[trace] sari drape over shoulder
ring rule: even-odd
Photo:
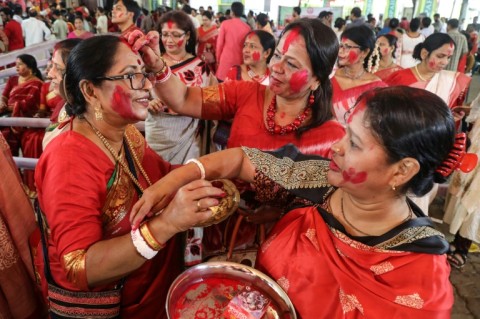
[[[377,76],[383,81],[384,81],[392,74],[398,71],[403,69],[403,68],[397,65],[393,65],[395,66],[377,71],[375,74]]]
[[[202,58],[203,53],[207,51],[213,54],[214,58],[216,53],[216,44],[219,32],[217,27],[214,24],[210,29],[206,30],[201,26],[197,29],[198,41],[197,56]],[[216,70],[215,67],[216,63],[210,63],[208,65],[214,74]],[[207,48],[207,44],[210,44],[210,48]]]
[[[102,150],[85,137],[73,131],[66,131],[54,139],[46,149],[36,168],[36,180],[38,187],[38,196],[42,210],[45,214],[49,230],[48,249],[52,274],[54,279],[59,286],[74,291],[86,291],[90,290],[86,285],[86,274],[79,273],[81,278],[75,282],[68,276],[70,269],[68,263],[75,254],[85,253],[91,245],[99,241],[130,233],[129,213],[138,196],[133,183],[120,165],[114,165]],[[156,257],[147,261],[139,268],[127,276],[122,291],[121,318],[166,318],[164,305],[169,286],[182,269],[182,256],[181,241],[175,237],[168,241],[166,247],[160,251]],[[134,151],[150,179],[153,183],[173,169],[170,164],[164,161],[147,146],[140,132],[132,126],[128,126],[126,135],[132,143]],[[46,295],[46,283],[44,278],[42,253],[40,248],[34,261],[42,278],[42,287]],[[117,283],[112,283],[92,290],[98,291],[110,289]],[[142,174],[138,174],[139,183],[146,188],[148,184]]]
[[[279,188],[270,199],[282,198],[285,191],[310,201],[313,205],[299,207],[288,212],[274,227],[269,236],[258,251],[256,267],[276,280],[290,297],[301,319],[345,318],[449,318],[453,302],[453,291],[449,279],[450,267],[447,263],[445,253],[448,249],[448,244],[441,233],[435,230],[426,216],[411,202],[416,218],[403,223],[381,236],[354,237],[348,234],[343,227],[327,209],[329,196],[333,190],[327,182],[328,160],[304,156],[290,145],[276,152],[262,153],[257,150],[244,148],[245,152],[256,167],[255,185],[256,189],[263,189],[265,181],[275,182]],[[314,172],[306,175],[301,172]]]

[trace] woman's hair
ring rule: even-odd
[[[43,80],[43,77],[40,71],[37,66],[37,62],[35,58],[31,55],[27,54],[22,54],[16,57],[21,60],[32,72],[33,76],[34,75],[41,80]]]
[[[266,62],[267,64],[271,61],[270,60],[274,53],[276,44],[275,39],[270,33],[262,30],[255,30],[247,34],[244,41],[252,34],[257,36],[258,37],[264,51],[266,51],[270,49],[270,52],[267,58]]]
[[[208,11],[204,11],[202,14],[203,17],[204,15],[207,19],[212,20],[212,13]]]
[[[269,21],[268,15],[267,15],[265,13],[261,13],[256,16],[256,21],[261,27],[265,27]]]
[[[357,44],[362,51],[370,50],[369,51],[368,55],[365,57],[363,65],[365,69],[367,69],[369,60],[373,53],[375,49],[376,39],[375,35],[372,29],[365,25],[360,25],[358,26],[352,27],[345,30],[341,35],[341,39],[345,38],[350,40]],[[372,61],[372,65],[377,63],[377,61]]]
[[[435,171],[447,157],[454,144],[455,138],[455,126],[452,112],[441,98],[426,90],[402,86],[397,87],[379,88],[363,93],[357,101],[357,105],[364,102],[366,106],[365,119],[365,126],[370,128],[373,134],[383,147],[387,155],[387,161],[392,164],[408,157],[416,159],[420,165],[420,171],[400,189],[404,193],[410,191],[418,196],[423,196],[431,190],[434,184],[444,182],[445,178]]]
[[[410,31],[414,32],[418,31],[418,30],[420,26],[420,19],[418,18],[413,18],[410,22],[409,27]]]
[[[388,42],[389,46],[394,46],[394,50],[392,52],[392,57],[395,58],[395,52],[397,48],[397,37],[393,35],[389,34],[384,34],[379,36],[378,36],[377,40],[378,39],[382,37],[384,37]]]
[[[279,40],[289,31],[298,29],[305,41],[306,46],[306,50],[311,62],[313,75],[317,78],[320,84],[318,88],[313,93],[315,98],[312,107],[312,121],[307,125],[298,129],[297,134],[299,136],[304,132],[314,127],[320,126],[325,122],[332,119],[332,87],[329,77],[335,64],[338,55],[339,45],[337,37],[333,30],[325,25],[318,19],[302,18],[288,24],[282,32]]]
[[[336,18],[336,19],[334,23],[334,27],[340,30],[346,23],[346,22],[343,18],[340,17]]]
[[[414,59],[422,61],[421,54],[421,50],[426,49],[428,53],[428,57],[434,51],[446,44],[450,44],[456,46],[454,41],[448,34],[442,33],[434,33],[429,36],[422,42],[416,45],[412,55]]]
[[[93,85],[97,86],[103,81],[98,79],[106,74],[116,62],[114,58],[120,44],[124,41],[120,37],[109,35],[102,35],[83,40],[75,46],[68,57],[66,67],[66,71],[61,88],[62,93],[67,103],[66,110],[69,115],[80,115],[86,112],[86,101],[84,97],[79,84],[83,80],[89,80]],[[92,54],[92,52],[100,52],[103,54]]]
[[[79,38],[74,38],[70,39],[67,39],[57,42],[54,47],[54,52],[58,51],[60,54],[62,60],[65,65],[67,64],[67,59],[70,53],[76,45],[80,43],[83,40]]]
[[[78,15],[76,15],[74,20],[78,20],[77,19],[82,21],[83,22],[84,21],[84,17],[80,14]]]
[[[170,11],[161,16],[159,23],[159,32],[161,33],[161,29],[163,24],[168,23],[166,22],[171,21],[177,25],[177,27],[187,33],[189,33],[190,37],[186,44],[186,52],[196,56],[195,47],[196,47],[197,39],[196,30],[194,25],[192,21],[188,15],[184,12],[179,10]],[[163,45],[162,41],[160,41],[160,49],[163,54],[166,51]]]

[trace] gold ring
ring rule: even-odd
[[[200,206],[200,200],[198,200],[197,203],[197,211],[202,211],[202,208]]]

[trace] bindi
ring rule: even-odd
[[[172,20],[168,20],[170,21],[167,21],[167,25],[169,29],[172,29],[173,27],[174,22]]]

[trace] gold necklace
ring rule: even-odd
[[[111,145],[109,144],[107,140],[99,130],[91,124],[88,120],[84,118],[84,119],[89,125],[97,136],[99,138],[106,148],[112,155],[115,159],[122,167],[130,178],[142,193],[144,192],[144,189],[137,179],[130,170],[128,166],[122,159],[115,151]],[[133,155],[134,160],[147,182],[150,187],[152,184],[149,178],[138,159],[137,155],[134,151],[130,141],[126,135],[124,136],[130,149],[130,151]]]
[[[424,78],[422,76],[419,71],[417,67],[417,63],[414,67],[417,74],[421,81],[425,82],[428,81]]]
[[[353,80],[355,80],[361,77],[365,73],[365,69],[361,69],[363,70],[358,74],[353,76],[348,72],[346,67],[344,67],[343,70],[345,76]]]
[[[173,62],[174,64],[178,64],[182,62],[185,58],[187,56],[188,52],[184,52],[186,53],[178,60],[174,59],[173,56],[172,56],[166,52],[165,53],[165,54],[169,60]]]
[[[347,219],[344,211],[343,200],[343,193],[342,191],[341,200],[341,211],[343,218],[345,221],[351,228],[360,233],[367,236],[376,236],[367,233],[361,230],[356,227]],[[410,205],[407,200],[406,202],[409,209],[409,213],[407,217],[403,220],[401,224],[405,223],[406,222],[411,219],[412,219],[413,215],[413,211]]]

